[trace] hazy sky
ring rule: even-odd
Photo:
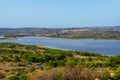
[[[0,0],[0,27],[78,27],[95,26],[113,26],[120,25],[120,0]]]

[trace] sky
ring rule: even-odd
[[[120,24],[120,0],[0,0],[0,29],[1,27],[5,27],[9,28],[12,27],[12,28],[31,27],[50,28],[61,28],[78,27],[82,27],[101,26],[119,26]]]

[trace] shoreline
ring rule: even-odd
[[[8,38],[0,38],[0,40],[16,40],[18,38],[10,37]]]
[[[53,38],[64,39],[77,40],[89,39],[96,40],[120,40],[120,39],[114,38],[76,38],[64,37],[60,37],[48,36],[30,36],[33,37],[40,37]],[[27,35],[25,36],[18,36],[14,37],[10,36],[8,37],[2,36],[4,37],[0,38],[0,40],[16,40],[17,38],[24,37],[30,37]]]

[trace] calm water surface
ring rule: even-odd
[[[0,38],[4,38],[5,37],[0,35]]]
[[[66,39],[56,38],[40,37],[35,37],[29,36],[27,37],[23,37],[19,38],[16,40],[0,40],[0,42],[13,42],[22,44],[33,45],[43,45],[47,47],[54,48],[62,49],[71,50],[77,50],[84,51],[95,52],[103,54],[111,55],[120,54],[120,40],[103,40],[105,39],[101,40],[87,39]]]

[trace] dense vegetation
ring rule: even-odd
[[[70,51],[54,49],[46,48],[41,46],[25,45],[18,44],[14,43],[0,43],[0,77],[1,79],[14,80],[93,80],[97,79],[104,80],[119,80],[120,78],[120,57],[119,55],[115,56],[110,56],[102,55],[94,53],[78,51]]]

